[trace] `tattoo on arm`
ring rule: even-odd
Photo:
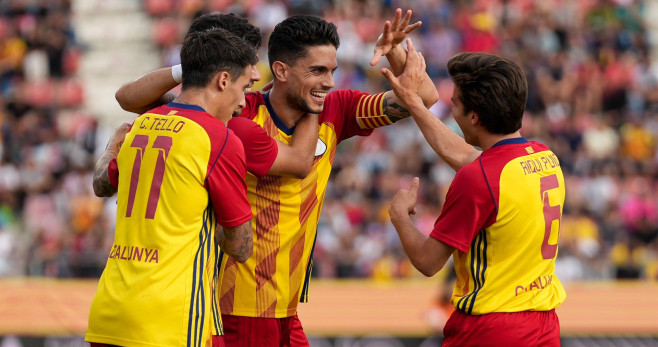
[[[383,110],[384,114],[388,117],[390,121],[394,123],[411,115],[407,109],[405,105],[401,104],[392,92],[388,92],[384,98],[383,103]]]
[[[248,221],[237,227],[227,227],[223,228],[218,225],[215,235],[221,249],[236,260],[241,263],[247,260],[251,255],[253,251],[253,241],[251,225],[251,221]]]
[[[94,172],[93,181],[93,188],[96,196],[101,197],[109,197],[116,193],[116,189],[112,185],[109,176],[109,164],[112,159],[116,156],[118,151],[108,148],[99,159],[96,164]]]

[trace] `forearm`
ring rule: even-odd
[[[426,108],[428,108],[438,101],[439,95],[433,82],[427,73],[425,73],[417,94],[421,97]],[[399,44],[390,50],[386,56],[391,66],[391,70],[395,76],[399,76],[404,70],[406,60],[407,56],[407,52],[401,44]]]
[[[318,114],[307,114],[296,124],[292,140],[290,146],[278,141],[277,142],[279,150],[276,159],[268,173],[271,174],[284,174],[293,175],[299,178],[304,178],[308,175],[312,168],[318,139]]]
[[[450,129],[440,120],[427,109],[418,103],[410,106],[410,112],[426,140],[438,155],[456,171],[463,166],[472,162],[482,153],[470,145],[461,137]]]
[[[121,86],[114,96],[122,108],[127,111],[141,114],[152,108],[166,103],[174,99],[167,92],[178,85],[172,76],[171,68],[163,68],[148,73],[132,81]]]
[[[432,264],[430,259],[423,250],[423,246],[427,238],[417,230],[408,214],[400,213],[391,213],[391,221],[397,231],[403,247],[410,260],[414,267],[424,275],[429,277],[434,275],[443,265],[442,263],[437,269],[437,264]]]
[[[237,261],[241,263],[245,262],[252,254],[253,250],[253,240],[251,224],[251,220],[250,220],[236,227],[222,227],[218,225],[216,231],[215,236],[222,250]]]
[[[109,164],[112,159],[118,155],[118,148],[107,148],[96,163],[93,178],[93,189],[96,196],[101,197],[109,197],[115,194],[116,190],[111,183],[109,175]]]

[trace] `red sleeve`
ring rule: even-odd
[[[231,132],[227,130],[225,142],[215,158],[210,158],[211,163],[206,181],[206,186],[209,192],[214,208],[218,223],[225,227],[235,227],[247,221],[252,218],[251,209],[247,199],[246,172],[244,150],[241,141]]]
[[[467,252],[474,237],[481,229],[492,224],[496,217],[496,210],[489,186],[486,181],[479,165],[479,160],[465,166],[458,171],[448,191],[443,209],[435,224],[430,236],[447,245],[455,248],[463,252]]]
[[[325,102],[325,106],[321,116],[320,122],[331,122],[334,126],[339,142],[354,136],[368,136],[372,133],[373,129],[361,129],[358,124],[356,116],[357,112],[357,105],[361,97],[370,94],[355,90],[337,90],[329,93]]]
[[[242,142],[244,149],[247,170],[256,176],[261,177],[267,175],[277,156],[278,152],[278,147],[276,141],[268,135],[263,128],[253,121],[246,118],[234,117],[228,122],[228,126]]]
[[[111,184],[115,190],[118,190],[118,181],[119,175],[117,159],[115,156],[110,162],[108,165],[108,171],[109,179]]]

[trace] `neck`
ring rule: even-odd
[[[221,113],[222,107],[216,101],[217,96],[209,95],[205,90],[189,89],[181,92],[173,101],[179,103],[195,105],[203,108],[208,113],[221,121],[226,125],[230,119],[231,115],[229,114],[227,118]]]
[[[277,84],[275,83],[272,88],[270,92],[269,100],[274,111],[281,121],[289,128],[293,128],[297,123],[304,113],[304,111],[298,110],[293,108],[289,105],[285,95],[284,88],[280,86],[277,89]]]
[[[521,132],[517,130],[516,132],[509,134],[504,135],[492,134],[488,134],[480,139],[480,148],[484,151],[489,149],[499,142],[506,139],[515,138],[521,137],[520,133]]]

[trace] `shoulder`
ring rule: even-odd
[[[483,188],[487,187],[484,170],[481,164],[481,157],[478,157],[476,160],[464,166],[458,170],[453,181],[451,186],[464,192],[471,191],[479,191]]]
[[[332,103],[353,102],[357,102],[363,96],[370,94],[356,90],[344,89],[335,90],[330,92],[327,96],[327,102]]]
[[[234,117],[229,121],[227,126],[245,145],[245,147],[250,147],[246,144],[260,143],[261,142],[269,143],[274,141],[260,125],[250,119],[241,117]]]

